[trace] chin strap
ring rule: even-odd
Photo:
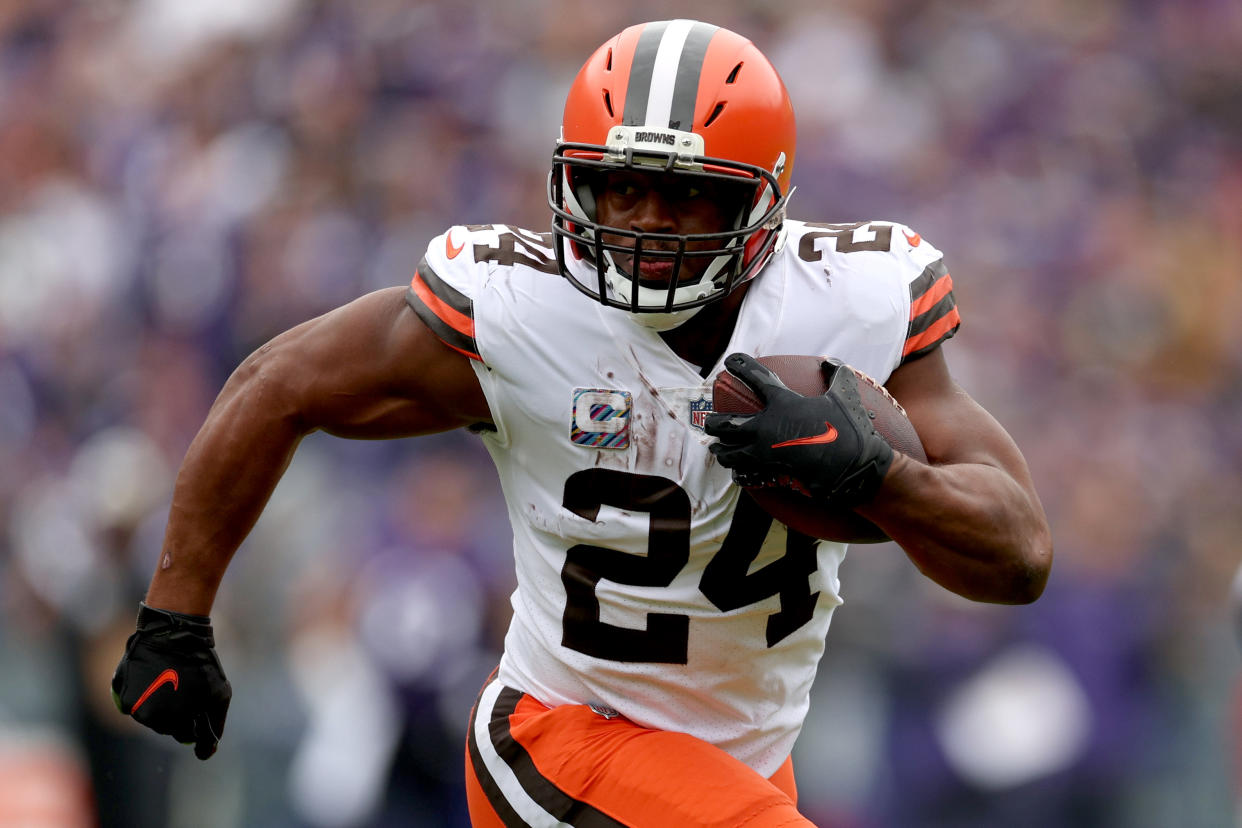
[[[635,323],[641,326],[659,332],[666,332],[674,329],[685,323],[695,316],[705,306],[698,306],[693,308],[667,313],[645,313],[629,314]]]

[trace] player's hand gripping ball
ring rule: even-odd
[[[710,448],[720,463],[733,471],[735,479],[767,512],[793,530],[819,538],[851,542],[876,542],[888,539],[884,531],[852,510],[875,494],[892,462],[894,449],[925,463],[927,458],[915,430],[898,403],[874,379],[836,360],[800,355],[753,357],[743,354],[731,354],[713,384],[713,414],[706,419],[705,431],[720,440]]]

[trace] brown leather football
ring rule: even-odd
[[[745,490],[764,510],[793,530],[817,538],[855,543],[874,543],[888,540],[888,536],[876,525],[850,509],[826,505],[788,487],[756,487]],[[863,372],[844,366],[858,375],[861,401],[872,417],[876,430],[897,451],[926,464],[927,458],[919,437],[902,408],[880,384]],[[824,357],[804,355],[759,356],[757,360],[772,370],[790,389],[805,395],[821,395],[827,391],[827,383],[822,368]],[[762,402],[747,385],[726,371],[721,371],[713,381],[713,411],[720,413],[753,413],[762,409]]]

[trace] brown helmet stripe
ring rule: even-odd
[[[718,27],[704,23],[696,23],[687,36],[682,51],[681,59],[678,65],[676,79],[671,106],[668,126],[673,129],[691,131],[694,123],[695,108],[703,65],[708,45]]]
[[[668,26],[668,20],[647,25],[643,30],[637,43],[625,99],[625,109],[623,115],[623,124],[634,126],[645,124],[647,106],[657,52],[665,31]]]

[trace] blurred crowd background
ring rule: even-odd
[[[476,690],[498,658],[513,583],[509,530],[489,458],[468,433],[384,444],[308,438],[259,525],[236,558],[213,614],[235,697],[219,754],[207,764],[116,714],[107,687],[158,553],[176,469],[217,390],[243,356],[283,329],[375,288],[406,283],[428,240],[451,224],[498,222],[547,229],[544,184],[566,87],[588,54],[608,36],[641,19],[700,17],[750,35],[785,76],[800,122],[792,215],[820,222],[886,218],[909,224],[947,253],[965,323],[946,351],[958,380],[1011,430],[1028,457],[1054,528],[1058,558],[1044,598],[1023,609],[969,605],[924,580],[891,544],[852,549],[811,715],[795,753],[803,810],[821,826],[1238,826],[1242,713],[1237,625],[1232,619],[1242,522],[1242,8],[1235,0],[841,0],[584,3],[540,0],[459,4],[450,0],[3,0],[0,4],[0,826],[463,826],[463,722]]]

